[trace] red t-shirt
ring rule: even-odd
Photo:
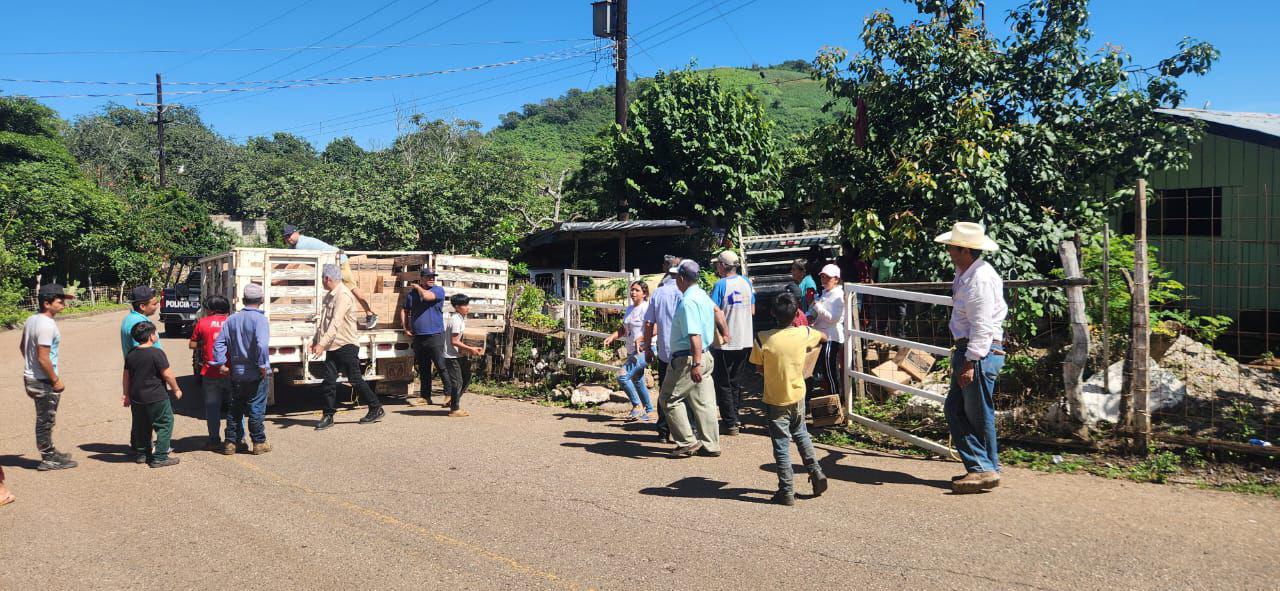
[[[197,323],[192,333],[191,341],[199,343],[201,351],[202,366],[201,375],[207,378],[219,378],[224,377],[218,366],[214,366],[209,363],[213,358],[215,340],[220,332],[223,324],[227,320],[227,315],[217,314],[201,318]]]

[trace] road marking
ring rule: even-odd
[[[243,467],[263,475],[283,485],[300,490],[309,495],[364,517],[371,517],[382,523],[415,533],[438,544],[462,548],[481,558],[501,564],[523,575],[545,580],[558,588],[589,591],[596,591],[594,587],[589,587],[547,571],[526,564],[479,545],[446,535],[417,524],[407,522],[383,512],[339,498],[327,493],[317,491],[305,485],[291,481],[280,475],[232,455],[232,460]]]

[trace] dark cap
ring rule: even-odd
[[[38,298],[43,299],[53,297],[62,297],[65,299],[73,299],[75,298],[74,294],[70,293],[62,285],[56,284],[46,284],[41,286],[38,292]]]
[[[282,236],[286,238],[299,231],[298,227],[292,224],[287,224],[283,227]]]
[[[432,269],[427,267],[423,267],[420,272],[420,276],[425,278],[426,277],[434,277],[438,274]]]
[[[156,292],[151,286],[141,285],[134,288],[131,292],[131,302],[135,304],[149,302],[156,296]]]

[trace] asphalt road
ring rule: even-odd
[[[982,495],[951,496],[947,485],[958,464],[826,448],[818,452],[833,485],[825,495],[784,508],[767,502],[775,484],[768,441],[757,428],[725,442],[722,458],[665,459],[667,447],[604,417],[473,395],[465,401],[473,416],[454,420],[437,407],[389,406],[389,419],[374,425],[357,425],[363,410],[339,413],[339,425],[320,433],[310,428],[319,414],[306,410],[268,417],[268,438],[275,448],[269,454],[224,456],[202,451],[205,423],[193,415],[201,397],[193,387],[175,426],[175,446],[182,464],[159,470],[124,462],[130,418],[119,404],[119,313],[62,322],[61,366],[67,383],[54,441],[81,462],[75,470],[39,473],[32,432],[34,410],[21,388],[18,331],[0,333],[4,382],[0,387],[0,462],[19,501],[0,510],[0,588],[7,589],[690,589],[993,589],[1275,589],[1280,571],[1280,503],[1271,498],[1008,469],[1003,487]],[[184,341],[164,341],[179,375],[189,373]]]

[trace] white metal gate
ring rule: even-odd
[[[948,296],[919,293],[910,291],[850,283],[845,285],[845,310],[844,327],[845,335],[843,392],[850,419],[859,425],[886,434],[945,457],[953,457],[953,450],[947,446],[928,439],[916,436],[883,423],[852,413],[854,392],[861,400],[865,395],[865,383],[869,382],[889,389],[901,391],[942,403],[946,397],[923,389],[881,378],[866,372],[863,366],[862,340],[866,339],[900,347],[907,347],[946,357],[951,353],[950,349],[875,333],[863,330],[857,303],[858,295],[863,294],[892,299],[918,302],[935,305],[952,306],[952,299]]]
[[[577,312],[582,308],[590,308],[621,311],[627,309],[625,304],[581,300],[579,283],[581,279],[624,279],[630,282],[639,278],[639,272],[622,272],[564,269],[564,296],[563,317],[565,328],[565,351],[567,363],[612,373],[623,371],[620,365],[612,365],[581,359],[579,338],[584,336],[600,339],[606,338],[610,333],[590,330],[582,327],[580,316]]]

